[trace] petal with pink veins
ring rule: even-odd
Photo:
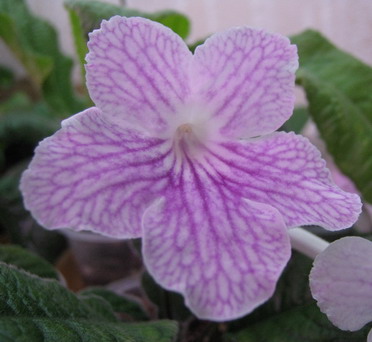
[[[196,49],[194,58],[193,71],[193,78],[194,90],[199,97],[200,101],[208,105],[212,120],[219,120],[220,133],[226,137],[235,138],[247,138],[271,133],[280,127],[292,114],[295,99],[294,90],[295,72],[298,66],[297,48],[284,36],[272,34],[262,30],[257,30],[246,27],[238,27],[212,36]]]
[[[163,140],[146,137],[132,130],[125,130],[105,120],[98,108],[91,108],[64,121],[61,129],[52,136],[41,142],[29,167],[24,173],[21,180],[21,188],[24,198],[25,206],[29,209],[40,224],[50,229],[63,228],[72,228],[76,230],[92,230],[108,236],[123,238],[141,237],[141,218],[145,209],[167,185],[167,169],[164,165],[171,167],[172,159],[169,145]]]
[[[157,136],[167,130],[170,118],[175,115],[179,107],[187,101],[190,93],[188,71],[192,56],[186,45],[179,36],[170,29],[158,23],[142,18],[127,18],[116,16],[107,21],[103,21],[100,29],[92,32],[89,36],[86,71],[87,85],[91,98],[107,117],[120,123],[126,127],[130,125],[139,130],[146,130]]]
[[[307,139],[292,133],[272,133],[262,138],[219,143],[208,158],[208,164],[218,166],[220,177],[224,178],[226,183],[240,191],[241,196],[257,202],[264,203],[276,208],[283,217],[287,227],[295,227],[301,225],[319,225],[330,230],[337,230],[350,227],[357,219],[361,211],[361,203],[358,195],[346,192],[333,183],[318,150]]]
[[[354,331],[359,329],[372,320],[372,242],[359,237],[345,237],[334,242],[325,250],[316,257],[313,268],[310,274],[310,284],[312,295],[317,301],[321,311],[325,313],[333,324],[341,329]]]
[[[167,289],[180,292],[185,296],[186,304],[199,318],[220,321],[235,319],[248,313],[271,297],[278,279],[290,256],[290,243],[282,217],[277,210],[267,205],[253,202],[242,198],[236,193],[214,179],[195,163],[191,164],[184,163],[178,176],[174,178],[175,186],[145,212],[143,222],[143,253],[146,266],[157,282]]]

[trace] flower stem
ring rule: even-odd
[[[292,248],[296,250],[313,259],[321,252],[327,248],[329,244],[328,242],[313,234],[301,228],[293,228],[288,231],[290,237]]]

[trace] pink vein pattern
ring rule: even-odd
[[[358,196],[344,192],[333,183],[318,152],[307,140],[293,134],[271,133],[290,116],[293,108],[294,73],[297,66],[296,48],[284,37],[244,27],[230,30],[212,37],[192,55],[182,41],[169,29],[145,19],[113,17],[90,35],[87,71],[87,84],[92,98],[97,105],[64,121],[60,130],[39,144],[29,168],[23,174],[20,186],[26,206],[40,223],[50,229],[69,227],[76,230],[88,230],[119,238],[142,237],[145,264],[155,280],[168,289],[183,293],[187,306],[199,317],[219,321],[237,318],[250,312],[272,295],[277,281],[290,256],[290,245],[286,231],[288,227],[305,224],[319,224],[329,229],[341,229],[352,225],[359,214],[361,205]]]
[[[293,89],[296,70],[298,66],[296,46],[290,44],[288,39],[282,36],[270,34],[262,30],[248,30],[244,28],[236,28],[213,36],[195,51],[195,76],[199,96],[209,104],[213,113],[212,120],[221,120],[221,131],[224,136],[246,138],[270,133],[277,129],[291,116],[295,99]]]
[[[139,133],[132,130],[125,130],[104,120],[99,109],[93,107],[63,122],[63,128],[53,136],[42,141],[35,152],[35,157],[22,177],[21,188],[24,194],[25,205],[32,210],[34,216],[42,225],[51,229],[73,227],[79,229],[98,231],[104,235],[122,238],[133,238],[142,236],[140,222],[144,209],[167,187],[167,170],[163,167],[164,161],[169,155],[169,147],[163,140],[145,137]]]
[[[124,120],[123,126],[128,127],[129,123],[139,130],[146,130],[158,134],[166,129],[169,123],[169,117],[174,116],[179,105],[187,101],[190,90],[188,81],[189,75],[188,71],[191,58],[191,53],[180,37],[176,35],[168,28],[158,23],[142,20],[124,19],[120,17],[114,17],[108,22],[103,20],[101,30],[96,30],[91,33],[88,45],[89,52],[86,58],[87,84],[91,98],[110,120],[120,121]]]
[[[220,178],[210,177],[199,163],[184,163],[175,183],[162,199],[153,204],[145,213],[143,224],[144,230],[143,253],[148,270],[157,277],[159,283],[165,287],[185,294],[187,304],[199,318],[210,319],[217,321],[236,318],[242,316],[264,302],[274,292],[276,281],[290,256],[290,245],[283,220],[278,211],[269,206],[241,198],[239,193],[225,186]]]
[[[248,198],[257,202],[269,204],[279,210],[288,228],[310,224],[319,225],[330,230],[337,230],[350,227],[357,219],[360,213],[360,201],[358,195],[341,190],[331,182],[329,171],[325,167],[325,161],[321,159],[320,152],[304,137],[290,133],[280,132],[258,139],[248,141],[242,140],[234,142],[229,141],[219,145],[208,158],[208,163],[211,165],[223,162],[226,166],[222,174],[226,176],[226,183],[239,189],[241,196]]]

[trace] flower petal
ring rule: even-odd
[[[294,89],[295,71],[298,66],[298,59],[296,46],[292,45],[286,37],[244,27],[240,27],[214,35],[202,45],[196,49],[194,61],[195,65],[194,82],[196,86],[196,93],[200,95],[200,100],[210,104],[213,120],[220,120],[221,132],[226,137],[253,137],[273,132],[283,124],[292,114],[294,103]]]
[[[182,177],[178,181],[176,190],[166,193],[165,197],[152,205],[145,213],[143,223],[143,253],[146,267],[158,283],[168,289],[180,292],[185,296],[186,304],[199,318],[220,321],[235,319],[248,313],[268,299],[273,293],[277,281],[290,256],[290,243],[283,220],[277,210],[269,206],[243,199],[209,177],[200,173],[192,168],[187,171],[184,167]]]
[[[41,142],[29,167],[24,173],[21,180],[21,188],[26,206],[43,226],[50,229],[67,228],[91,230],[109,236],[124,238],[139,237],[141,233],[141,218],[144,210],[155,197],[155,193],[165,188],[167,183],[166,170],[163,165],[169,149],[163,140],[147,138],[134,131],[124,130],[104,120],[99,109],[91,108],[62,122],[62,128],[52,136]]]
[[[155,133],[163,132],[168,126],[169,117],[175,114],[179,105],[187,99],[189,92],[188,68],[192,55],[181,38],[168,28],[158,23],[142,18],[128,18],[116,16],[107,21],[103,21],[100,29],[92,32],[88,43],[89,52],[86,58],[87,84],[91,98],[100,109],[112,120],[119,122],[126,127],[131,125],[138,129],[144,129]]]
[[[310,285],[313,297],[318,301],[318,305],[322,311],[326,314],[333,324],[341,329],[354,331],[360,329],[367,323],[372,321],[372,242],[359,237],[346,237],[333,242],[328,248],[316,257],[313,268],[310,274]]]
[[[283,217],[287,226],[292,227],[311,224],[318,225],[331,230],[343,229],[351,226],[357,219],[361,211],[361,203],[358,195],[345,192],[336,186],[330,179],[329,172],[325,167],[325,162],[321,159],[319,151],[305,138],[291,133],[273,133],[263,138],[243,141],[221,143],[219,149],[215,149],[214,155],[209,158],[209,163],[217,167],[221,176],[226,178],[226,182],[241,192],[242,196],[254,201],[268,204],[277,209]]]

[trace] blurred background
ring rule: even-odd
[[[366,0],[262,0],[102,0],[112,4],[140,10],[146,12],[153,12],[172,9],[187,15],[191,23],[190,36],[186,39],[190,43],[206,37],[211,34],[233,26],[246,25],[284,34],[288,36],[298,33],[308,28],[317,29],[340,48],[353,54],[368,64],[372,64],[372,0]],[[47,20],[55,26],[60,36],[59,41],[62,52],[76,59],[76,55],[67,11],[64,9],[63,0],[26,0],[31,12]],[[0,49],[1,63],[10,66],[16,70],[19,76],[25,75],[22,67],[0,41]],[[75,82],[81,79],[76,62],[73,74]]]

